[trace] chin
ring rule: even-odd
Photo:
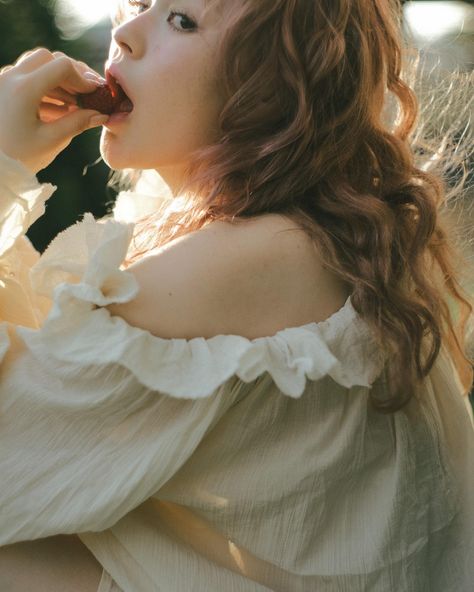
[[[134,162],[130,157],[129,151],[121,149],[119,146],[111,146],[109,142],[102,139],[100,146],[100,152],[102,159],[109,168],[116,170],[121,170],[131,168],[137,168]]]

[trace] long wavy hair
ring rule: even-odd
[[[197,150],[189,160],[185,185],[174,199],[164,197],[158,210],[138,221],[127,266],[149,250],[220,219],[237,225],[252,217],[271,212],[286,216],[304,229],[318,247],[323,264],[351,287],[351,304],[372,329],[382,351],[387,352],[386,378],[390,397],[382,403],[371,398],[371,403],[378,412],[389,413],[401,409],[415,394],[445,344],[462,387],[462,394],[467,396],[473,381],[473,361],[469,356],[467,341],[473,315],[472,278],[465,274],[471,266],[459,241],[459,222],[447,206],[450,198],[460,195],[467,174],[460,143],[452,140],[454,127],[442,131],[443,143],[428,118],[421,118],[417,94],[403,75],[410,51],[403,45],[401,5],[394,0],[227,0],[232,7],[218,53],[218,76],[226,102],[219,119],[220,139]],[[142,171],[126,170],[114,175],[110,184],[134,187]],[[469,78],[458,72],[458,88],[465,88]],[[207,0],[208,11],[224,0]],[[113,24],[118,25],[126,16],[119,10]],[[467,132],[456,128],[458,140]],[[470,103],[467,91],[464,105]]]

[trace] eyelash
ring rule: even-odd
[[[185,18],[188,22],[192,24],[193,28],[195,28],[196,24],[186,13],[178,12],[171,10],[169,15],[173,17],[178,16]],[[132,7],[146,9],[150,7],[146,4],[138,0],[128,0],[128,5]],[[191,32],[188,30],[183,30],[171,25],[173,29],[179,32]],[[142,14],[139,11],[138,14]]]

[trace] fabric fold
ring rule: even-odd
[[[377,592],[389,590],[467,590],[474,578],[473,569],[473,415],[468,415],[450,361],[440,356],[418,396],[394,414],[377,413],[369,403],[370,394],[379,399],[386,395],[386,382],[375,379],[385,364],[369,328],[353,307],[351,297],[326,321],[286,328],[270,336],[250,340],[238,335],[218,335],[209,339],[161,339],[109,313],[108,304],[131,301],[140,290],[131,270],[122,269],[134,230],[133,220],[95,220],[91,214],[56,237],[40,258],[22,234],[40,212],[49,189],[39,185],[27,170],[12,161],[0,184],[3,218],[0,241],[6,250],[0,259],[0,545],[76,532],[124,592],[149,592],[154,587],[172,592],[221,590],[250,591],[264,590]],[[138,207],[126,215],[138,217]]]
[[[120,317],[111,315],[105,307],[113,302],[126,302],[136,297],[138,286],[132,273],[120,268],[133,234],[133,225],[110,219],[103,224],[87,213],[82,221],[67,229],[56,237],[30,272],[31,281],[36,293],[53,298],[50,314],[40,329],[19,328],[18,332],[27,346],[42,363],[65,376],[81,367],[100,364],[118,364],[128,369],[145,387],[179,398],[199,398],[209,396],[234,374],[247,383],[268,371],[281,391],[290,397],[301,397],[307,380],[318,380],[327,374],[344,387],[370,386],[380,371],[383,363],[375,344],[370,345],[370,333],[353,308],[349,297],[343,307],[323,322],[284,329],[271,336],[251,340],[238,335],[219,335],[209,338],[177,339],[161,338],[145,330],[130,325]]]
[[[25,234],[28,229],[45,211],[45,202],[57,188],[50,184],[41,184],[33,174],[20,162],[0,151],[0,362],[11,345],[6,323],[37,328],[49,304],[41,298],[36,298],[30,286],[28,272],[34,262],[38,259],[39,255],[29,241]]]
[[[49,183],[40,184],[35,175],[28,170],[21,162],[11,158],[0,150],[0,257],[4,256],[13,246],[18,238],[23,235],[30,226],[45,213],[45,201],[53,194],[57,187]]]

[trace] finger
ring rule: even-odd
[[[88,73],[92,72],[94,74],[104,83],[106,79],[99,73],[93,69],[87,64],[85,62],[79,61],[77,62],[76,62],[79,69],[82,74]]]
[[[94,110],[78,109],[56,120],[53,125],[47,126],[42,130],[46,135],[47,133],[50,140],[59,144],[69,141],[73,137],[88,129],[101,125],[107,121],[109,116],[100,113]],[[92,117],[99,117],[101,121],[94,123],[90,122]]]
[[[66,114],[71,111],[79,109],[79,107],[75,105],[53,103],[45,101],[42,101],[39,107],[39,111],[42,113],[48,113],[55,114],[53,113],[62,114]]]
[[[44,123],[49,123],[64,116],[67,112],[67,108],[63,106],[61,111],[56,111],[55,107],[59,107],[59,105],[51,105],[47,103],[41,103],[38,112],[38,119]]]
[[[66,60],[70,61],[72,65],[80,74],[88,72],[96,76],[99,81],[103,82],[106,80],[95,72],[84,63],[73,59],[63,52],[57,51],[52,52],[42,46],[33,50],[28,51],[21,55],[16,62],[16,66],[19,72],[24,74],[33,72],[43,65],[51,62],[56,59]]]
[[[105,79],[98,73],[89,66],[89,65],[82,61],[78,60],[73,60],[70,58],[73,62],[74,67],[82,74],[89,73],[95,74],[94,75],[103,82]],[[64,57],[69,57],[61,51],[54,51],[53,54],[55,58]]]
[[[28,73],[33,71],[42,65],[51,61],[54,60],[52,53],[44,47],[40,47],[33,50],[28,51],[23,54],[16,60],[15,65],[16,69],[21,73]]]
[[[14,66],[12,65],[7,65],[0,69],[0,75],[1,75],[7,72],[12,69],[13,69]]]
[[[57,54],[56,59],[66,59],[71,63],[74,69],[78,72],[79,76],[93,82],[97,85],[103,84],[105,80],[93,71],[84,63],[85,68],[80,68],[77,61],[70,58],[61,52],[54,52]],[[67,81],[62,84],[64,89],[57,88],[63,91],[71,103],[77,103],[77,92],[75,88],[70,86]],[[93,92],[97,86],[91,85],[87,92]]]
[[[42,65],[50,63],[55,59],[68,60],[80,74],[81,70],[76,61],[69,57],[64,53],[59,51],[51,52],[45,48],[41,47],[24,53],[16,62],[21,65],[20,72],[25,74],[35,71]],[[70,92],[66,89],[62,89],[58,87],[54,95],[48,91],[48,96],[53,96],[61,99],[65,102],[76,103],[75,92]],[[79,63],[85,65],[85,73],[91,78],[90,74],[96,76],[99,82],[103,82],[103,79],[95,73],[87,70],[87,65],[82,62]],[[93,91],[95,87],[90,87],[89,92]]]
[[[63,117],[69,113],[79,109],[76,105],[57,105],[43,101],[40,105],[38,112],[39,119],[43,122],[47,123],[53,121],[55,121],[60,118]]]
[[[98,83],[86,78],[77,71],[69,58],[57,58],[39,68],[35,74],[34,80],[29,83],[30,85],[31,98],[35,103],[48,94],[50,90],[60,87],[72,94],[92,92],[97,87]]]
[[[15,66],[18,66],[22,64],[25,60],[27,58],[33,54],[38,48],[35,49],[26,51],[19,56],[14,63]]]
[[[45,100],[51,98],[62,102],[68,104],[77,104],[77,96],[74,95],[58,87],[58,88],[48,91],[47,95],[42,99]]]

